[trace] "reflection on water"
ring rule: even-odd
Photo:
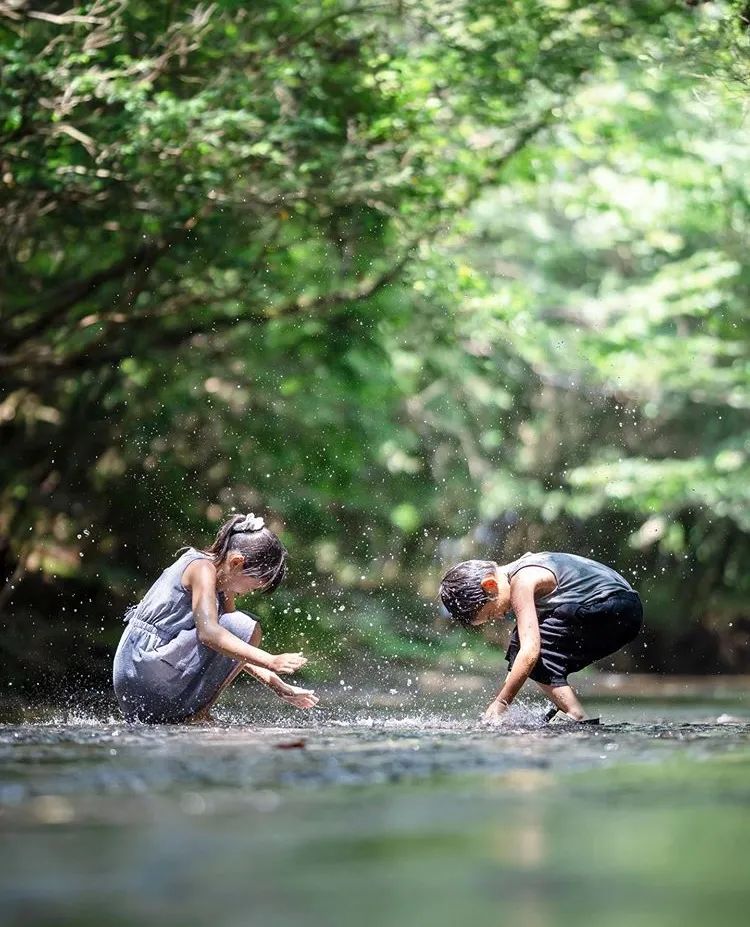
[[[493,924],[517,921],[527,927],[566,925],[641,925],[746,924],[750,893],[750,716],[740,704],[729,715],[709,705],[680,709],[636,705],[603,709],[603,727],[540,726],[538,710],[517,709],[502,729],[489,731],[466,718],[379,709],[321,712],[304,727],[290,727],[291,716],[268,717],[266,725],[245,723],[249,713],[226,709],[216,728],[126,726],[115,719],[53,714],[35,724],[0,725],[0,822],[3,854],[0,899],[5,924],[201,924],[346,925],[456,924],[469,917]]]

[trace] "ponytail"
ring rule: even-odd
[[[266,527],[262,517],[250,513],[246,515],[236,514],[223,524],[210,547],[206,548],[204,552],[210,555],[215,564],[223,562],[232,551],[241,553],[245,561],[244,571],[249,575],[262,581],[264,585],[261,591],[265,593],[271,593],[279,586],[285,577],[288,554],[285,547],[276,535]]]

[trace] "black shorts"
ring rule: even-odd
[[[567,675],[576,672],[596,661],[612,654],[636,638],[642,626],[643,612],[641,601],[637,593],[623,590],[596,601],[580,605],[562,605],[540,620],[541,654],[529,677],[540,683],[553,686],[567,685]],[[520,644],[517,625],[512,633],[506,656],[510,670],[519,651]]]

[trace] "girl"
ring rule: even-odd
[[[311,691],[286,684],[277,674],[294,672],[307,662],[301,653],[272,655],[260,649],[261,627],[255,618],[235,609],[234,598],[253,591],[272,592],[281,584],[286,572],[287,552],[278,537],[265,526],[262,518],[252,514],[232,516],[219,531],[213,544],[206,551],[189,548],[162,573],[139,604],[130,608],[126,614],[127,625],[115,654],[113,673],[114,688],[121,710],[127,719],[151,722],[182,722],[208,719],[208,711],[242,669],[272,689],[280,698],[301,709],[312,708],[319,700]]]

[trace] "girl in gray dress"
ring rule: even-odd
[[[222,526],[213,544],[206,551],[190,547],[162,573],[140,602],[125,614],[127,625],[116,651],[113,670],[114,689],[122,712],[128,720],[150,722],[182,722],[207,719],[210,707],[242,669],[272,689],[279,697],[300,709],[312,708],[319,701],[312,691],[287,684],[277,675],[295,672],[307,662],[301,653],[270,654],[260,649],[261,631],[257,618],[235,609],[234,598],[253,591],[272,592],[282,583],[286,570],[287,551],[277,536],[266,527],[262,518],[251,514],[234,516]]]

